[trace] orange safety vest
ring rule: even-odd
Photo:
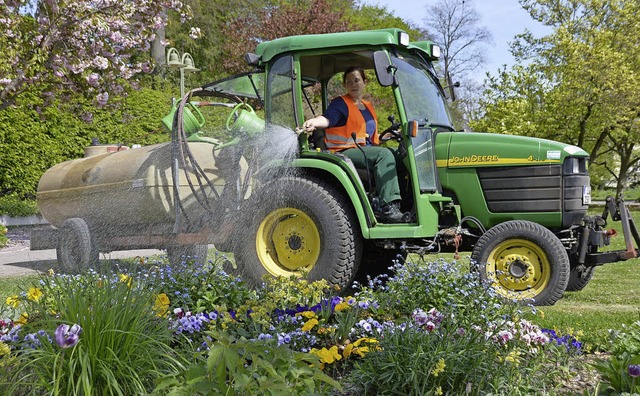
[[[348,111],[346,124],[343,126],[326,128],[325,139],[326,145],[329,150],[342,150],[350,148],[355,148],[356,146],[351,136],[352,132],[356,132],[356,139],[359,145],[366,145],[366,139],[368,136],[366,132],[366,123],[364,117],[350,96],[348,94],[341,96],[346,104]],[[379,139],[377,131],[377,117],[373,105],[368,101],[362,100],[362,102],[371,114],[376,124],[376,129],[371,139],[373,144],[379,144]]]

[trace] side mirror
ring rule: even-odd
[[[385,51],[375,51],[374,54],[374,60],[376,76],[378,81],[381,86],[386,87],[393,85],[397,85],[397,80],[395,74],[395,66],[391,64],[391,63],[387,54]]]
[[[447,78],[446,76],[447,82],[447,86],[442,89],[449,89],[449,96],[452,102],[456,100],[455,91],[454,89],[460,87],[460,83],[461,82],[457,81],[453,83],[450,73],[447,73]]]

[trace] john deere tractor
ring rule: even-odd
[[[598,265],[638,257],[639,236],[623,200],[609,198],[602,216],[587,215],[590,199],[588,153],[578,147],[554,141],[519,136],[455,131],[447,107],[447,97],[434,68],[441,50],[430,41],[411,41],[406,32],[398,29],[378,30],[288,37],[260,43],[246,59],[251,71],[196,88],[178,102],[167,124],[172,130],[172,143],[92,156],[62,164],[72,177],[52,169],[44,176],[39,193],[42,213],[60,230],[57,248],[66,253],[81,245],[84,257],[95,258],[98,252],[134,247],[167,247],[179,252],[203,252],[202,247],[213,242],[219,250],[235,252],[236,264],[231,268],[251,283],[260,283],[263,275],[283,276],[304,273],[311,279],[325,279],[343,288],[359,277],[379,272],[411,253],[470,252],[471,269],[506,296],[542,305],[555,303],[565,292],[583,289]],[[332,98],[342,94],[342,72],[353,66],[365,69],[371,80],[367,89],[378,112],[381,141],[396,155],[405,221],[392,224],[378,218],[377,190],[369,169],[357,169],[343,154],[326,149],[322,132],[296,133],[306,119],[322,113]],[[226,143],[202,135],[199,110],[207,106],[222,109],[228,113],[225,126],[231,137]],[[627,249],[620,251],[602,251],[615,231],[606,228],[608,220],[621,220]],[[294,155],[287,159],[269,151],[293,141]],[[126,216],[115,216],[118,196],[127,202]],[[86,209],[76,194],[84,189],[87,195]]]

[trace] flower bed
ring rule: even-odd
[[[49,274],[23,293],[7,298],[0,321],[0,394],[19,394],[40,391],[57,394],[168,394],[321,394],[499,394],[554,393],[569,374],[564,368],[582,352],[577,339],[535,326],[536,308],[504,300],[456,263],[394,264],[391,277],[382,276],[347,291],[337,291],[324,281],[310,282],[303,279],[266,279],[261,288],[249,289],[241,280],[227,275],[222,269],[223,256],[198,269],[187,259],[180,268],[171,268],[163,262],[143,263],[135,268],[117,268],[74,275]],[[632,355],[618,365],[628,371],[626,387],[635,387],[637,364]]]

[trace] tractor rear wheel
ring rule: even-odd
[[[99,253],[88,226],[84,220],[80,218],[71,218],[63,221],[59,228],[59,237],[56,249],[57,260],[64,270],[72,273],[88,267],[97,265],[99,261]]]
[[[583,289],[588,283],[591,279],[595,270],[595,267],[576,266],[570,270],[569,279],[566,291],[579,291]]]
[[[305,273],[310,281],[324,279],[342,289],[346,288],[355,277],[362,255],[362,240],[355,216],[343,195],[331,185],[323,181],[297,176],[286,176],[266,185],[253,193],[243,211],[244,219],[238,230],[235,247],[236,266],[234,271],[250,284],[259,285],[265,275],[288,277]]]
[[[536,223],[528,221],[508,221],[498,224],[490,229],[479,239],[474,248],[471,256],[472,264],[477,266],[481,278],[490,281],[499,294],[511,299],[522,300],[532,299],[535,305],[551,305],[561,298],[569,279],[569,259],[565,249],[560,240],[548,229]]]

